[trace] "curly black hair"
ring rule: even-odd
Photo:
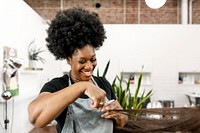
[[[105,30],[102,23],[100,21],[98,14],[86,10],[78,7],[73,7],[75,8],[66,9],[68,10],[59,11],[55,17],[51,22],[47,32],[48,35],[46,39],[47,43],[47,47],[50,52],[55,56],[56,60],[63,59],[67,59],[65,58],[71,57],[75,50],[75,49],[79,49],[84,47],[84,46],[89,44],[90,45],[97,49],[102,46],[104,41],[106,38],[105,34]]]

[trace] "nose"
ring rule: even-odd
[[[85,66],[85,69],[88,70],[92,70],[93,68],[93,63],[92,63],[89,61],[88,61]]]

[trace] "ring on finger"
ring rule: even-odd
[[[101,106],[105,105],[103,104],[105,103],[101,101],[99,104]]]

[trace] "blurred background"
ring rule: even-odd
[[[97,51],[98,66],[101,75],[107,63],[110,59],[110,64],[106,78],[112,83],[116,75],[122,75],[127,80],[131,79],[131,84],[130,88],[133,96],[137,85],[139,74],[143,71],[143,77],[141,91],[153,89],[153,94],[150,99],[150,102],[154,102],[163,101],[170,105],[173,103],[173,107],[181,107],[200,104],[200,24],[200,0],[167,0],[162,7],[155,9],[150,8],[147,4],[145,0],[5,0],[0,2],[0,58],[1,74],[3,71],[3,65],[5,62],[5,47],[16,51],[15,57],[20,59],[22,65],[17,71],[15,79],[11,81],[17,85],[17,95],[11,97],[8,101],[0,97],[0,132],[19,133],[36,132],[33,126],[29,123],[27,111],[28,104],[39,94],[40,90],[44,83],[55,77],[58,77],[69,72],[70,69],[65,60],[56,60],[48,51],[46,47],[46,31],[51,21],[54,17],[57,11],[79,6],[99,14],[101,20],[105,26],[107,39],[105,41],[103,47]],[[38,60],[35,67],[30,65],[31,60],[29,57],[31,45],[44,50],[39,56],[45,59],[45,64]],[[4,92],[3,85],[0,89],[0,94]],[[6,51],[12,58],[12,52]],[[0,76],[0,85],[4,79]],[[5,120],[10,120],[6,124]],[[94,73],[96,76],[97,69]],[[7,124],[7,129],[4,128]],[[7,104],[7,111],[5,106]]]

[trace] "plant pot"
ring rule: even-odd
[[[29,60],[29,67],[35,69],[37,68],[37,60]]]

